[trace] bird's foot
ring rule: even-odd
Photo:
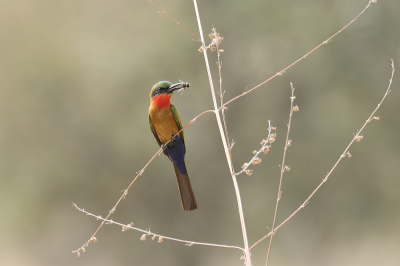
[[[172,134],[170,141],[169,140],[168,144],[165,145],[164,143],[161,143],[161,148],[165,151],[168,147],[172,147],[174,144],[175,138]]]

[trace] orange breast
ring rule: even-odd
[[[150,118],[152,122],[154,128],[157,133],[159,140],[164,143],[170,140],[172,135],[173,136],[179,131],[173,114],[170,108],[160,109],[154,106],[151,106],[149,110]]]

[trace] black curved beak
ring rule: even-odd
[[[177,90],[181,90],[190,86],[190,84],[188,83],[174,83],[176,84],[172,84],[168,89],[167,93],[172,93]]]

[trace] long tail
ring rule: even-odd
[[[173,162],[176,177],[177,179],[178,187],[180,192],[182,207],[184,211],[191,211],[199,208],[193,192],[192,188],[187,171],[186,170],[186,174],[182,174],[176,165]]]

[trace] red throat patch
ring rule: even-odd
[[[170,106],[170,99],[172,96],[172,94],[161,94],[159,95],[158,95],[152,99],[152,105],[154,105],[159,109],[169,108]]]

